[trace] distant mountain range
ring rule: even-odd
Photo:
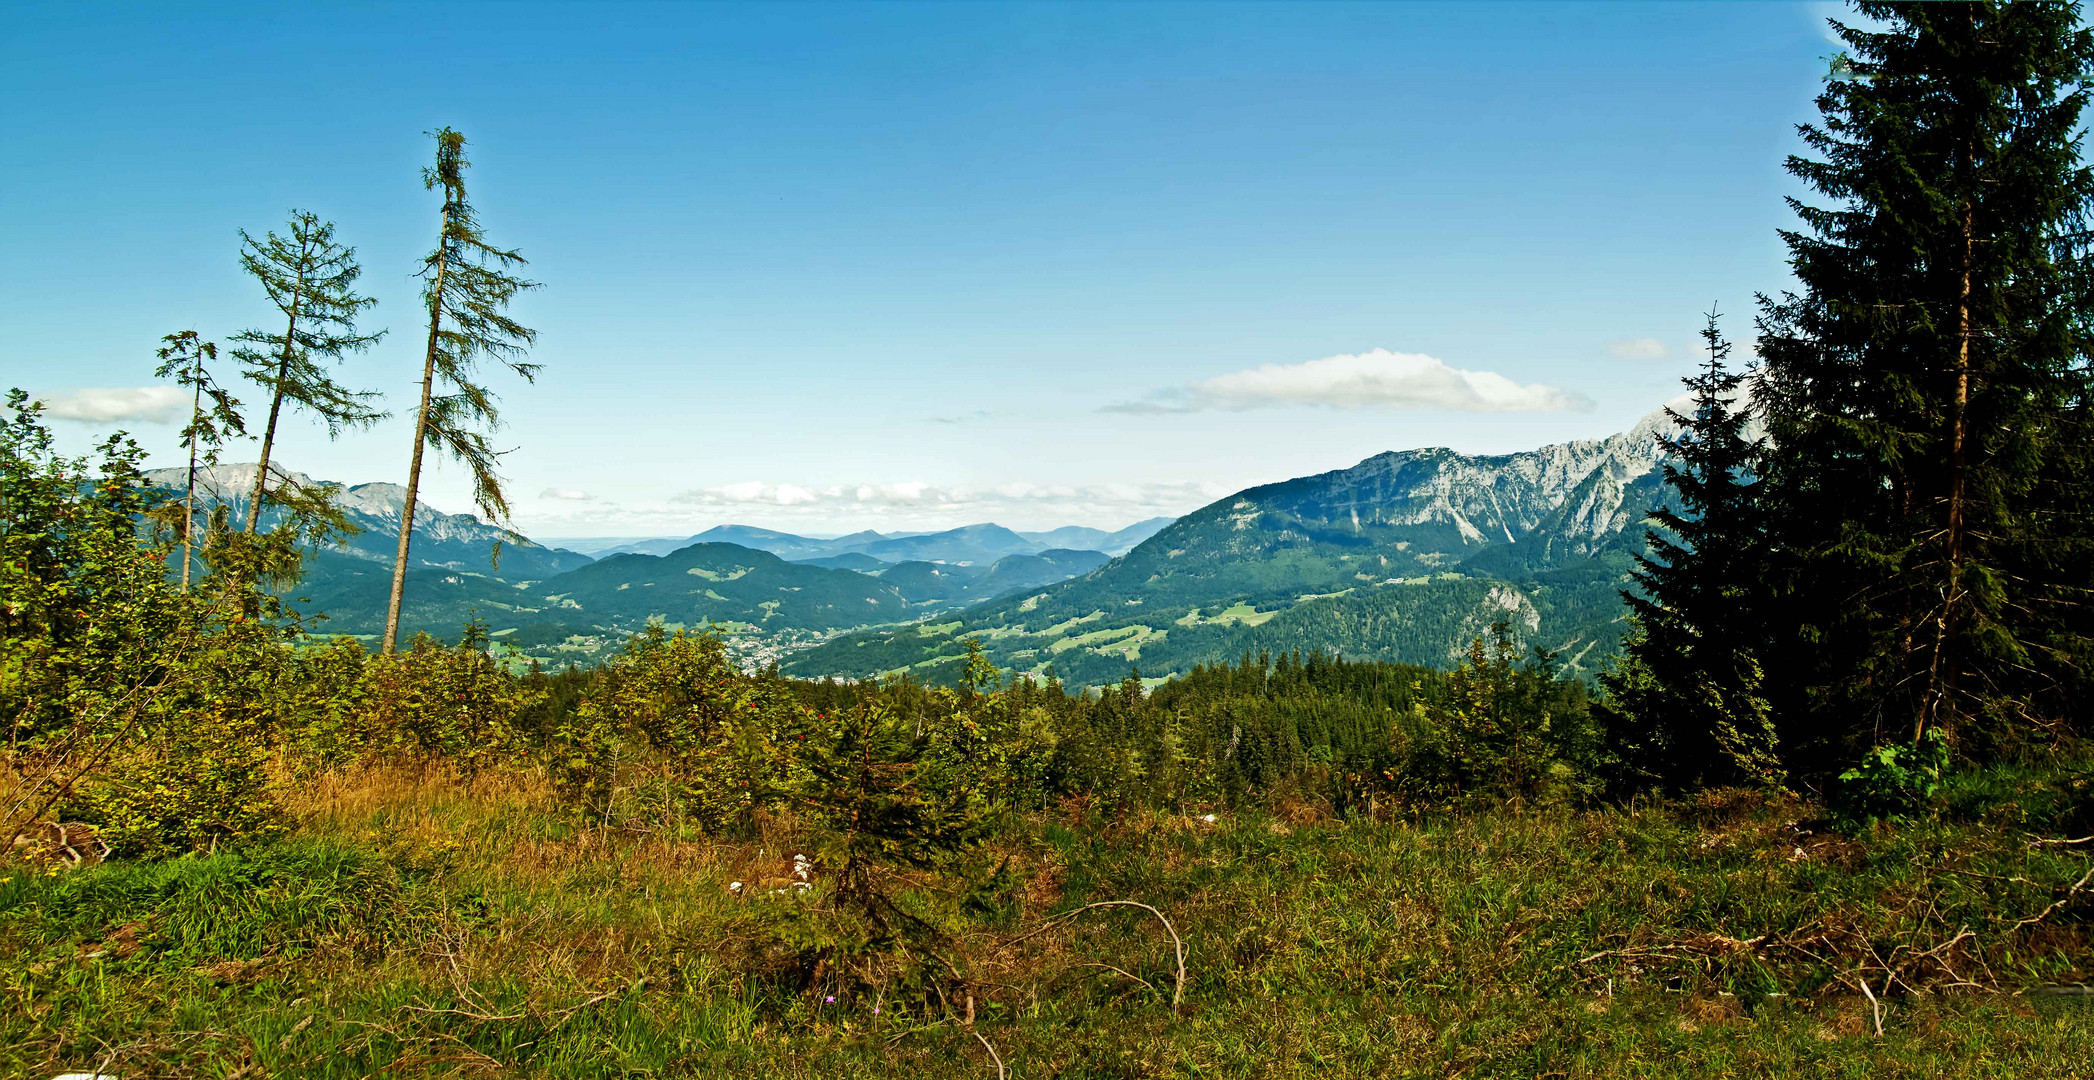
[[[588,564],[591,557],[564,549],[544,547],[510,531],[491,526],[468,514],[445,514],[423,503],[417,509],[414,539],[410,547],[410,570],[418,568],[493,573],[495,544],[501,543],[498,573],[508,580],[544,578]],[[388,576],[396,551],[400,517],[405,504],[405,488],[392,483],[370,483],[351,486],[322,482],[293,471],[289,479],[302,486],[325,486],[340,489],[338,504],[361,530],[340,554],[381,564]],[[253,463],[215,466],[198,470],[199,498],[225,504],[237,520],[244,519],[256,469]],[[145,473],[148,483],[177,492],[184,488],[186,469],[155,469]],[[278,514],[272,509],[264,514],[264,525],[274,524]]]
[[[1558,651],[1570,670],[1590,671],[1618,648],[1627,573],[1644,542],[1645,515],[1666,497],[1658,436],[1673,428],[1661,410],[1620,435],[1507,455],[1475,456],[1440,448],[1384,453],[1344,469],[1241,491],[1178,519],[1117,560],[1069,581],[976,606],[935,624],[857,632],[796,655],[783,664],[790,674],[862,676],[908,670],[932,680],[950,678],[967,638],[981,639],[999,664],[1092,685],[1116,680],[1137,664],[1145,676],[1160,676],[1259,650],[1326,649],[1357,657],[1446,665],[1495,620],[1505,619],[1526,641]]]
[[[1038,554],[1010,554],[987,566],[916,561],[858,570],[898,589],[911,604],[924,607],[957,606],[1004,595],[1016,590],[1040,587],[1093,571],[1110,561],[1110,557],[1099,551],[1052,549]],[[848,554],[800,564],[805,565],[867,557]]]
[[[1053,550],[1087,550],[1122,555],[1169,524],[1174,519],[1156,516],[1114,532],[1079,526],[1067,526],[1044,532],[1020,532],[987,522],[943,531],[882,533],[868,530],[826,540],[743,525],[722,525],[682,539],[661,538],[611,542],[589,548],[598,557],[616,553],[665,554],[694,543],[724,542],[769,552],[793,561],[827,560],[847,555],[864,555],[888,564],[916,561],[986,565],[1013,554],[1034,555]]]
[[[487,622],[497,639],[541,660],[596,660],[650,622],[719,629],[754,659],[774,659],[841,629],[903,622],[1091,571],[1110,560],[1103,552],[1054,549],[1000,526],[986,524],[934,533],[888,534],[865,532],[832,540],[816,540],[745,526],[722,526],[692,539],[660,542],[658,551],[603,551],[600,558],[539,544],[468,515],[445,514],[424,504],[419,507],[402,615],[404,629],[452,637],[472,618]],[[293,593],[294,609],[315,617],[314,632],[370,636],[381,632],[405,491],[387,483],[346,486],[317,482],[338,489],[338,503],[361,531],[343,546],[310,551],[305,579]],[[199,494],[244,515],[252,488],[253,464],[217,466],[199,471]],[[184,469],[149,472],[147,481],[170,492],[181,489]],[[1063,530],[1048,535],[1119,535],[1096,530]],[[793,562],[779,556],[831,551],[849,549]],[[315,486],[313,479],[293,472],[292,482]]]
[[[1642,522],[1668,494],[1658,468],[1670,422],[1660,410],[1622,434],[1506,455],[1472,456],[1441,448],[1382,453],[1349,468],[1248,489],[1175,520],[1155,518],[1113,533],[1075,527],[1026,534],[988,523],[926,533],[863,532],[827,539],[730,524],[686,538],[593,546],[600,558],[525,541],[468,516],[421,512],[405,615],[408,627],[452,637],[467,618],[483,618],[499,638],[542,660],[596,660],[647,623],[721,627],[746,660],[779,663],[788,675],[858,677],[908,671],[935,682],[955,678],[967,638],[979,638],[999,665],[1092,686],[1119,680],[1133,666],[1152,679],[1251,652],[1324,649],[1355,657],[1447,665],[1495,621],[1504,620],[1528,642],[1557,651],[1568,670],[1591,673],[1619,647],[1627,573],[1646,540]],[[394,484],[346,487],[342,502],[368,531],[343,551],[315,552],[300,597],[332,620],[321,631],[376,633],[402,501]],[[253,466],[225,466],[208,473],[206,487],[239,509]],[[164,469],[152,479],[172,488],[182,473]],[[499,569],[488,564],[495,540],[505,545]]]

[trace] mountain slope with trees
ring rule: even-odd
[[[1572,670],[1591,672],[1614,651],[1623,627],[1620,593],[1644,541],[1644,517],[1667,500],[1659,438],[1676,428],[1663,409],[1610,439],[1554,445],[1519,454],[1473,457],[1442,448],[1385,453],[1346,469],[1249,489],[1184,515],[1109,565],[1068,582],[969,609],[949,623],[855,634],[789,659],[785,670],[802,675],[862,675],[908,669],[932,678],[951,677],[968,637],[980,637],[998,663],[1093,684],[1116,681],[1133,667],[1154,678],[1251,651],[1301,648],[1337,650],[1347,656],[1441,665],[1455,662],[1475,635],[1502,618],[1530,643],[1563,653]]]

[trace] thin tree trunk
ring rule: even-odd
[[[194,391],[189,439],[189,457],[184,505],[185,513],[182,536],[183,556],[181,587],[184,592],[189,591],[191,578],[192,539],[198,446],[197,420],[201,410],[202,374],[200,353],[192,372]]]
[[[426,430],[432,395],[434,370],[439,342],[439,331],[448,258],[440,254],[431,293],[430,322],[420,400],[415,425],[409,477],[407,482],[381,652],[390,655],[396,648],[413,523],[418,495],[419,478],[424,456]],[[448,237],[448,205],[447,201],[439,241],[439,253],[444,252]]]
[[[272,402],[260,450],[260,456],[252,492],[245,530],[249,536],[257,531],[273,445],[284,395],[284,382],[287,377],[295,336],[295,332],[302,296],[299,291],[294,290],[290,314],[277,377],[273,387]]]
[[[1967,414],[1970,386],[1972,264],[1974,251],[1973,209],[1966,201],[1962,224],[1963,245],[1958,308],[1958,352],[1955,373],[1955,388],[1950,411],[1950,436],[1945,538],[1947,577],[1936,641],[1930,663],[1928,695],[1914,732],[1915,743],[1928,727],[1939,728],[1954,721],[1955,662],[1944,662],[1944,656],[1960,638],[1966,528],[1965,511],[1967,472]]]

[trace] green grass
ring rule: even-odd
[[[1277,608],[1261,612],[1251,603],[1237,602],[1212,615],[1202,616],[1197,609],[1176,620],[1177,624],[1183,626],[1216,625],[1239,625],[1253,627],[1261,625],[1279,614],[1281,609]],[[1327,594],[1340,597],[1344,593]]]
[[[1966,786],[1972,821],[1878,830],[1853,839],[1790,827],[1807,808],[1747,798],[1633,813],[1511,809],[1388,822],[1333,820],[1305,807],[1208,824],[1168,814],[1017,822],[996,846],[1016,875],[1009,908],[962,927],[944,947],[978,998],[973,1032],[958,1023],[959,1003],[829,973],[803,991],[751,944],[761,903],[738,903],[725,883],[761,879],[798,842],[787,822],[744,844],[669,829],[646,835],[592,828],[558,812],[538,783],[379,772],[304,785],[301,829],[273,845],[49,875],[14,863],[0,885],[0,1076],[103,1067],[123,1077],[995,1076],[978,1032],[1019,1077],[1730,1077],[2082,1076],[2094,1037],[2094,1008],[2013,991],[2090,977],[2089,893],[2064,893],[2090,863],[2084,848],[2028,846],[2005,787]],[[1982,988],[1961,988],[1923,962],[1884,995],[1883,1033],[1845,975],[1867,952],[1910,957],[1962,929],[1979,933],[1944,955]],[[1137,899],[1165,913],[1188,945],[1186,998],[1174,1011],[1170,943],[1154,918],[1133,909],[1099,909],[1033,934],[1048,916],[1103,899]],[[2002,928],[2061,899],[2067,903],[2030,928]],[[958,885],[912,875],[907,896]]]
[[[1068,634],[1074,627],[1097,620],[1106,618],[1108,613],[1103,610],[1097,610],[1081,616],[1072,617],[1047,627],[1039,632],[1041,636],[1054,637]]]
[[[1145,625],[1135,625],[1099,630],[1061,638],[1049,645],[1047,651],[1053,655],[1076,649],[1093,648],[1104,650],[1125,642],[1136,642],[1149,638],[1157,633],[1154,629]]]

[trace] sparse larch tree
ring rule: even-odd
[[[190,587],[194,547],[195,495],[198,468],[216,464],[218,449],[227,438],[245,435],[244,421],[239,412],[239,404],[211,373],[206,364],[217,359],[217,344],[203,340],[195,330],[186,330],[164,336],[155,377],[174,379],[177,384],[192,389],[192,412],[179,437],[189,454],[180,534],[183,553],[181,583],[184,591]]]
[[[522,359],[537,334],[505,314],[515,295],[537,285],[510,272],[526,263],[518,252],[489,245],[467,197],[464,178],[467,167],[464,136],[447,126],[435,132],[436,162],[423,173],[425,187],[443,192],[439,240],[421,270],[429,326],[415,430],[382,645],[385,654],[396,648],[424,450],[435,447],[467,467],[473,478],[475,505],[498,524],[508,519],[508,505],[496,467],[498,456],[489,436],[500,424],[495,396],[477,381],[479,364],[489,360],[532,382],[540,366]]]
[[[371,424],[386,415],[370,406],[376,391],[352,391],[335,380],[327,366],[350,353],[366,350],[385,333],[359,334],[355,320],[377,300],[357,295],[353,286],[361,271],[353,249],[336,242],[333,225],[304,210],[292,210],[287,224],[288,236],[271,232],[259,241],[242,230],[241,266],[260,283],[286,321],[281,332],[251,329],[233,337],[240,345],[231,355],[243,363],[245,376],[265,388],[270,402],[245,522],[245,533],[255,534],[262,514],[280,416],[286,402],[304,408],[324,423],[331,438],[346,428]]]

